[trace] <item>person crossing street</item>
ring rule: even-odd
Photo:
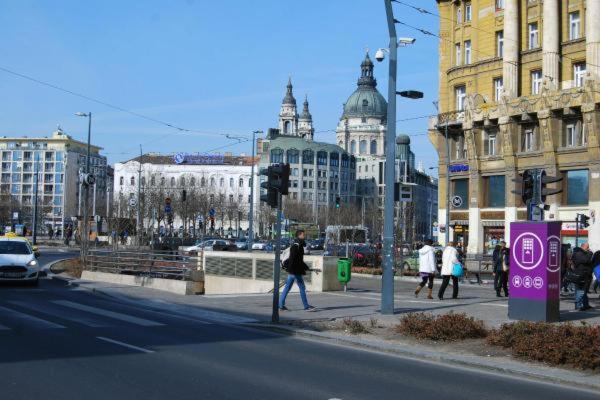
[[[303,278],[309,268],[304,261],[305,232],[299,229],[296,233],[296,241],[291,245],[289,258],[285,262],[284,266],[288,273],[288,277],[283,290],[279,299],[279,309],[284,311],[289,309],[285,305],[287,296],[294,282],[297,284],[300,291],[300,295],[305,311],[316,311],[316,308],[310,305],[307,300],[305,284]]]
[[[433,299],[432,295],[434,278],[436,270],[436,260],[434,248],[432,247],[433,241],[428,238],[422,248],[418,250],[419,256],[419,273],[422,280],[417,287],[414,293],[417,298],[420,292],[427,283],[428,286],[428,299]]]

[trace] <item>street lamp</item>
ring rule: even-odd
[[[259,130],[253,131],[252,142],[252,158],[250,184],[250,196],[249,219],[249,223],[247,245],[248,251],[251,252],[252,248],[254,233],[253,225],[254,219],[254,195],[255,163],[255,156],[256,134],[262,134],[264,131]]]
[[[85,263],[87,254],[89,235],[88,229],[89,197],[89,186],[92,180],[90,178],[90,158],[91,136],[91,128],[92,112],[78,112],[74,114],[80,117],[88,117],[87,149],[85,173],[85,178],[83,181],[85,188],[83,222],[83,228],[82,226],[83,233],[81,243],[81,260]]]
[[[385,171],[384,224],[383,251],[384,256],[383,261],[381,308],[381,314],[394,314],[394,207],[395,161],[396,110],[396,101],[397,55],[397,48],[406,46],[415,43],[415,38],[402,38],[398,39],[395,26],[396,21],[393,15],[392,0],[384,0],[389,34],[389,49],[379,49],[376,53],[376,59],[380,62],[385,59],[385,52],[389,53],[389,67],[387,123],[385,154],[386,158]],[[414,91],[406,94],[408,98],[422,98],[422,93]]]
[[[447,246],[449,241],[450,207],[450,151],[448,131],[448,127],[449,121],[447,115],[444,126],[445,145],[446,159],[446,174],[445,179],[446,191],[445,220],[446,218],[445,227],[445,245]],[[438,115],[438,131],[439,129],[439,101],[434,101],[433,103],[436,108]],[[438,173],[439,175],[439,168]]]

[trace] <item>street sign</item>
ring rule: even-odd
[[[170,204],[166,204],[165,207],[165,213],[170,214],[172,212],[172,208]]]
[[[463,202],[462,198],[459,196],[454,196],[451,201],[452,205],[454,208],[458,208],[462,206]]]
[[[137,204],[137,200],[133,197],[129,199],[129,206],[131,207],[135,207]]]
[[[214,217],[216,213],[215,209],[213,208],[212,207],[209,211],[209,216]]]

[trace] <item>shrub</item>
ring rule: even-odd
[[[351,318],[345,318],[342,322],[342,328],[347,332],[351,334],[355,334],[370,333],[370,332],[367,328],[362,322],[355,320]]]
[[[521,321],[516,323],[504,324],[498,329],[492,330],[487,340],[489,344],[510,348],[515,356],[556,365],[572,365],[582,369],[600,369],[600,326],[575,326],[569,323],[560,325],[538,322],[537,323]]]
[[[380,268],[363,267],[359,266],[352,266],[351,268],[351,272],[354,273],[366,274],[377,275],[382,275],[382,269]]]
[[[486,337],[487,331],[482,320],[477,320],[462,313],[451,313],[436,316],[424,313],[411,313],[402,317],[399,324],[394,328],[399,333],[422,339],[449,341],[461,340],[473,338],[481,338]]]

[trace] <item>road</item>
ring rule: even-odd
[[[66,285],[63,281],[43,279],[38,288],[0,286],[0,384],[3,399],[146,399],[344,399],[396,399],[401,398],[438,399],[593,399],[598,395],[567,388],[408,359],[286,336],[242,326],[218,313],[206,314],[206,318],[165,312],[130,303],[119,302],[109,297]],[[46,257],[59,257],[47,252]]]

